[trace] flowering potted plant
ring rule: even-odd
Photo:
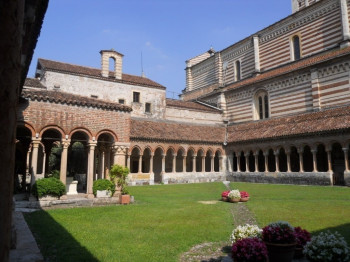
[[[233,245],[237,240],[241,240],[245,238],[250,238],[257,237],[261,238],[262,229],[255,225],[245,224],[246,225],[241,225],[236,227],[233,231],[230,238],[230,239]]]
[[[294,251],[296,246],[296,238],[294,232],[294,228],[287,222],[283,221],[279,221],[274,223],[271,223],[267,226],[263,228],[262,238],[265,243],[267,247],[270,262],[276,262],[283,261],[287,262],[292,261],[294,255]]]
[[[240,194],[239,190],[235,189],[233,191],[232,189],[229,193],[228,197],[231,202],[239,202],[240,198]]]
[[[232,256],[235,262],[266,262],[268,257],[266,246],[262,240],[256,237],[254,238],[246,238],[239,240],[238,240],[233,244],[232,249]]]
[[[241,191],[240,194],[240,201],[243,202],[247,202],[249,199],[249,193],[245,191]]]
[[[230,192],[230,190],[226,190],[228,191],[223,191],[221,195],[222,199],[222,201],[228,201],[228,196]]]
[[[303,229],[300,227],[296,227],[294,228],[294,232],[296,239],[296,243],[297,243],[295,251],[294,258],[299,258],[303,257],[303,249],[307,242],[309,242],[311,239],[311,235],[307,230]]]
[[[307,242],[304,248],[304,253],[309,261],[314,262],[333,262],[350,261],[350,252],[349,247],[343,237],[337,232],[333,234],[328,231],[326,232],[322,232],[318,235],[311,238],[311,241]]]

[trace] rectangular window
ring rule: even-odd
[[[236,81],[242,80],[241,79],[241,64],[239,60],[237,61],[236,62]]]
[[[99,97],[96,95],[91,95],[91,98],[93,98],[97,99]]]
[[[139,103],[140,101],[140,93],[138,92],[133,92],[133,102]]]
[[[145,112],[147,113],[151,113],[151,103],[146,103],[145,106]]]
[[[264,97],[265,111],[265,118],[268,118],[269,116],[269,107],[268,98],[266,94]]]
[[[263,119],[263,111],[262,98],[260,95],[258,99],[259,105],[259,119]]]
[[[125,104],[125,100],[123,99],[119,99],[118,102],[119,100],[119,104]]]

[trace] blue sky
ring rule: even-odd
[[[141,75],[141,51],[143,58],[143,70],[147,77],[167,87],[167,97],[174,98],[185,88],[185,61],[210,49],[211,45],[217,52],[291,14],[291,0],[150,0],[50,0],[39,40],[33,58],[28,77],[34,77],[37,59],[42,58],[91,67],[100,68],[100,50],[113,48],[124,55],[123,62],[123,73],[135,75]]]

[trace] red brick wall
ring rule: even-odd
[[[71,105],[37,101],[29,101],[29,103],[19,105],[18,112],[18,121],[24,121],[30,124],[34,127],[36,133],[40,133],[46,126],[58,126],[63,130],[65,134],[70,134],[73,129],[80,128],[84,128],[90,131],[93,137],[103,130],[108,130],[113,132],[117,137],[117,141],[124,142],[129,142],[130,126],[130,112],[106,110],[99,108]]]

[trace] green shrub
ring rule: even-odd
[[[60,171],[58,170],[53,170],[48,174],[47,175],[48,178],[53,177],[57,179],[60,179]]]
[[[37,180],[33,186],[32,191],[33,195],[39,197],[39,198],[46,195],[55,196],[59,197],[66,193],[66,187],[59,179],[52,177],[48,178],[44,178]]]
[[[112,192],[112,196],[114,194],[115,190],[115,185],[112,181],[105,179],[98,179],[93,182],[93,193],[96,197],[97,191],[98,190],[108,190]]]
[[[111,168],[109,176],[110,176],[111,180],[116,182],[117,184],[121,189],[121,193],[124,195],[129,193],[127,187],[127,182],[126,180],[129,173],[129,171],[128,167],[121,166],[121,165],[116,164],[111,167]]]

